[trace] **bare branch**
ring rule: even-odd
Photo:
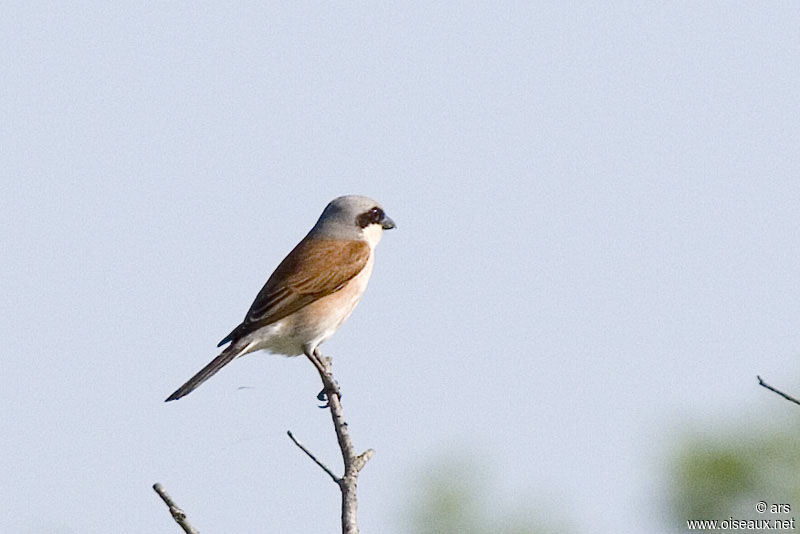
[[[340,478],[326,465],[317,458],[312,452],[296,439],[291,431],[286,431],[289,438],[339,486],[342,495],[341,520],[343,534],[358,534],[357,517],[357,479],[360,472],[375,453],[374,449],[368,449],[360,454],[356,454],[343,413],[339,389],[331,371],[332,363],[330,358],[321,356],[317,350],[306,355],[318,371],[323,384],[322,394],[326,396],[344,465],[344,474]],[[185,513],[166,492],[160,483],[155,483],[153,488],[167,506],[175,522],[184,530],[185,534],[200,534],[190,523]]]
[[[775,388],[764,382],[760,376],[757,376],[758,381],[760,386],[762,386],[767,389],[781,396],[787,400],[796,404],[800,405],[800,400],[797,399]]]
[[[356,457],[354,463],[354,469],[358,472],[363,468],[367,461],[369,461],[375,453],[374,449],[370,448]]]
[[[317,459],[315,455],[311,452],[302,444],[296,439],[291,431],[287,431],[289,438],[310,458],[320,467],[332,478],[334,482],[338,484],[340,480],[333,472],[332,470],[319,460]]]
[[[170,513],[177,524],[183,529],[186,534],[200,534],[189,522],[185,513],[172,499],[166,492],[160,483],[156,483],[152,487],[169,508]]]
[[[334,427],[344,463],[344,475],[337,479],[330,471],[325,469],[337,483],[342,494],[342,534],[358,534],[357,517],[357,479],[359,473],[366,463],[374,454],[374,450],[370,449],[360,454],[356,454],[349,433],[347,424],[344,418],[338,386],[332,374],[330,358],[321,356],[317,350],[305,354],[317,369],[323,384],[323,391],[326,395]],[[319,462],[312,456],[313,461]]]

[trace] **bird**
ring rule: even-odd
[[[180,399],[191,392],[233,360],[246,354],[260,350],[290,356],[305,354],[310,358],[315,355],[319,345],[331,337],[353,311],[365,290],[373,268],[374,250],[385,230],[396,228],[394,221],[388,217],[379,203],[365,196],[348,195],[336,198],[327,205],[311,230],[278,265],[256,297],[242,322],[218,343],[218,347],[229,344],[222,352],[167,398],[166,402]]]

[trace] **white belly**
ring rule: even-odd
[[[371,255],[363,270],[340,290],[315,301],[287,317],[263,327],[247,336],[247,347],[241,354],[261,350],[291,356],[303,354],[305,347],[313,349],[332,336],[353,311],[367,286],[372,271],[374,255]]]

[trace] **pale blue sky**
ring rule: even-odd
[[[359,481],[362,532],[403,533],[402,508],[421,469],[451,451],[477,460],[494,482],[487,508],[528,508],[573,526],[573,532],[655,532],[664,527],[665,456],[679,431],[753,414],[764,419],[784,417],[788,407],[755,384],[756,373],[797,392],[800,373],[800,6],[795,3],[543,3],[267,4],[81,4],[24,2],[5,6],[0,21],[0,282],[4,371],[0,376],[0,531],[27,533],[176,532],[150,485],[162,481],[203,532],[336,532],[338,490],[284,435],[288,428],[327,461],[339,466],[328,414],[316,408],[317,376],[306,360],[255,354],[236,362],[187,398],[167,405],[162,400],[215,355],[215,343],[239,322],[265,279],[333,197],[354,192],[378,198],[400,227],[381,242],[370,288],[352,318],[323,348],[333,357],[355,443],[378,451]]]

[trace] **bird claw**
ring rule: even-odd
[[[328,394],[329,392],[328,387],[324,388],[318,393],[317,398],[320,402],[325,402],[325,404],[318,407],[322,409],[330,407],[330,398]],[[334,380],[334,386],[330,392],[336,394],[340,400],[342,396],[340,390],[338,383]]]

